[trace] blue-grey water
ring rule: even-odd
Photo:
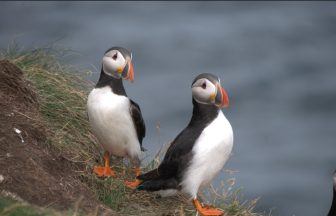
[[[190,85],[193,78],[199,73],[208,72],[219,75],[231,98],[231,106],[223,111],[233,126],[235,137],[235,144],[232,156],[225,169],[238,170],[233,174],[224,173],[215,180],[218,181],[225,177],[236,178],[236,188],[243,187],[244,197],[248,199],[259,197],[258,210],[272,209],[273,215],[287,215],[320,216],[327,214],[331,201],[331,175],[336,165],[336,2],[330,2],[138,2],[69,2],[0,2],[0,47],[6,47],[13,38],[26,47],[37,47],[55,42],[59,45],[78,51],[81,55],[70,58],[70,63],[91,69],[96,72],[89,78],[94,81],[98,79],[101,57],[106,49],[115,45],[124,46],[132,50],[135,68],[135,83],[126,85],[129,96],[139,103],[142,108],[148,131],[144,143],[150,155],[154,154],[163,144],[174,138],[190,119],[192,107]],[[156,128],[156,124],[160,124],[160,133]]]

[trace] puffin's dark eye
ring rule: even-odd
[[[206,89],[206,83],[204,82],[201,87],[204,89]]]
[[[117,58],[117,53],[115,53],[112,57],[113,60],[116,60]]]

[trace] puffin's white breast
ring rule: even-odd
[[[193,157],[184,175],[181,183],[182,191],[188,194],[193,197],[193,198],[197,196],[197,193],[200,186],[209,183],[218,173],[223,167],[226,162],[230,156],[232,150],[233,144],[233,135],[232,128],[229,122],[220,110],[218,115],[203,131],[199,137],[196,141],[192,150],[193,152]]]
[[[104,149],[117,156],[125,156],[127,155],[133,158],[139,156],[141,152],[139,143],[132,119],[129,112],[130,102],[127,97],[114,94],[109,86],[101,88],[96,88],[92,90],[88,97],[87,108],[90,124],[95,135]]]

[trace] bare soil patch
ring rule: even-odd
[[[39,104],[38,96],[31,83],[26,80],[22,71],[18,67],[5,60],[0,62],[0,174],[5,178],[0,184],[0,191],[10,192],[30,203],[46,207],[52,207],[61,210],[66,210],[75,206],[87,212],[91,212],[99,209],[104,208],[97,200],[94,193],[83,183],[79,179],[77,172],[84,169],[83,165],[74,163],[66,159],[56,150],[48,146],[48,131],[40,117],[39,112]]]

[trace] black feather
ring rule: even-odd
[[[329,211],[328,216],[336,216],[336,183],[334,179],[333,180],[333,198],[331,207]],[[336,178],[336,172],[335,170],[333,177],[334,178]]]
[[[142,174],[136,177],[136,178],[140,180],[145,181],[153,179],[157,179],[159,176],[158,169],[153,169],[155,170],[152,170],[144,174]]]
[[[131,51],[125,48],[116,46],[114,47],[112,47],[107,50],[106,50],[105,54],[112,50],[118,50],[124,57],[128,56],[131,57]]]
[[[103,70],[102,68],[101,71],[100,77],[95,87],[96,88],[102,88],[108,86],[110,86],[112,90],[112,92],[118,95],[127,96],[126,92],[124,88],[123,83],[121,78],[115,78],[106,74]]]
[[[331,207],[329,211],[328,216],[336,216],[336,192],[334,187],[333,192],[333,198]]]
[[[172,189],[178,189],[178,182],[173,178],[169,179],[165,179],[151,180],[145,182],[137,187],[138,190],[157,191],[159,190]]]
[[[141,112],[140,108],[138,104],[131,100],[129,101],[131,102],[130,109],[130,113],[134,124],[135,130],[136,128],[137,135],[140,145],[142,151],[143,151],[147,150],[143,148],[142,145],[143,138],[145,137],[146,131],[145,125]]]

